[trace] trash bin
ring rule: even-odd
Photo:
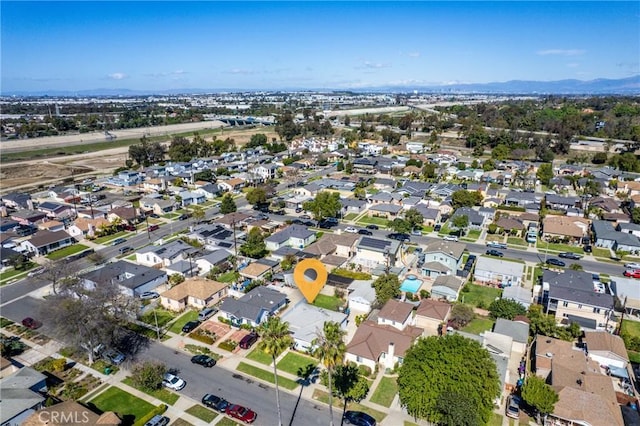
[[[105,375],[109,375],[111,372],[112,371],[110,367],[105,367],[104,372]]]

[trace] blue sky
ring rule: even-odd
[[[622,78],[640,73],[640,2],[298,2],[45,2],[1,1],[1,92],[111,88],[150,90],[192,88],[215,89],[253,89],[322,88],[353,89],[395,85],[422,86],[455,82],[476,83],[515,80],[538,80]]]

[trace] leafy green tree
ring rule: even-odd
[[[185,162],[191,160],[198,155],[196,145],[183,136],[173,136],[168,152],[168,154],[172,161],[181,162]]]
[[[499,160],[497,161],[502,161],[508,158],[511,153],[511,151],[509,147],[505,145],[501,144],[499,144],[492,150],[491,155],[492,159]]]
[[[266,135],[261,133],[256,134],[252,135],[249,141],[246,146],[246,148],[253,148],[266,145],[268,143],[268,139]]]
[[[314,200],[308,201],[303,204],[303,209],[312,212],[315,220],[321,220],[328,217],[336,217],[341,209],[340,196],[338,192],[322,191],[318,192]]]
[[[482,167],[484,171],[490,171],[495,170],[495,164],[492,159],[488,159],[484,161]]]
[[[262,323],[259,329],[259,334],[262,339],[259,343],[258,348],[271,357],[274,371],[277,409],[278,413],[278,425],[282,426],[282,416],[280,404],[278,380],[276,358],[284,351],[293,345],[294,341],[290,333],[288,322],[284,322],[277,316],[271,316],[266,322]]]
[[[495,364],[488,351],[477,342],[457,334],[440,337],[421,338],[407,350],[397,379],[400,401],[410,415],[438,424],[448,424],[446,419],[459,419],[469,414],[469,409],[473,406],[479,421],[467,424],[487,424],[492,414],[494,400],[500,393],[500,382]],[[443,402],[438,400],[443,394],[464,395],[461,399],[466,399],[470,404],[457,404],[448,409],[444,409]]]
[[[421,227],[424,221],[424,218],[422,214],[414,208],[410,208],[405,214],[405,220],[408,221],[412,229]]]
[[[452,205],[456,210],[460,207],[472,207],[480,204],[482,200],[482,196],[480,192],[476,191],[470,191],[462,189],[453,192],[452,196]]]
[[[452,322],[457,328],[461,328],[465,326],[475,318],[475,314],[472,307],[468,305],[464,304],[455,304],[452,309],[450,318]]]
[[[412,227],[410,222],[406,220],[399,218],[397,218],[390,222],[389,221],[389,226],[396,232],[403,233],[407,233],[411,231]]]
[[[441,417],[440,424],[450,426],[480,426],[484,425],[471,401],[463,394],[456,392],[446,392],[441,394],[437,397],[435,409],[440,413]]]
[[[267,194],[264,188],[260,187],[256,187],[249,190],[246,195],[246,199],[249,204],[254,205],[262,204],[266,203],[267,199]]]
[[[593,155],[592,162],[594,164],[602,164],[606,163],[608,158],[608,154],[605,152],[599,152]]]
[[[205,169],[204,171],[198,172],[194,174],[194,179],[208,182],[212,182],[215,181],[216,177],[213,171],[209,169]]]
[[[554,175],[553,171],[552,166],[550,163],[540,164],[536,173],[536,177],[540,180],[542,184],[547,185],[549,185],[550,180],[552,179]]]
[[[535,375],[533,375],[528,377],[522,389],[522,398],[526,403],[535,408],[538,421],[540,424],[540,415],[546,417],[546,415],[553,412],[555,404],[558,402],[559,398],[557,393],[551,386],[547,385],[543,379]]]
[[[359,402],[365,398],[369,391],[369,383],[367,379],[360,375],[357,365],[352,364],[348,364],[344,365],[338,365],[335,370],[334,377],[334,394],[344,400],[343,417],[346,410],[348,402]]]
[[[374,287],[376,294],[376,298],[379,305],[382,305],[391,299],[399,296],[401,292],[400,291],[400,283],[397,275],[388,273],[381,276],[373,282],[372,286]]]
[[[467,227],[469,223],[469,220],[467,215],[457,215],[452,218],[452,225],[458,229],[459,230],[464,231]]]
[[[636,172],[640,171],[640,162],[633,152],[628,152],[626,153],[613,155],[609,160],[609,164],[614,167],[622,171]]]
[[[231,213],[236,211],[237,207],[233,198],[230,194],[226,193],[223,197],[220,206],[220,213],[225,214]]]
[[[318,332],[318,336],[312,340],[312,345],[314,354],[326,368],[328,375],[329,405],[329,414],[330,420],[329,425],[333,426],[333,406],[332,402],[333,390],[332,379],[335,368],[343,363],[346,350],[346,346],[344,342],[344,337],[346,333],[337,322],[328,321],[324,323],[322,330]]]
[[[640,207],[635,207],[631,210],[631,214],[632,222],[636,224],[640,223]]]
[[[338,163],[337,161],[336,169],[338,172],[343,171],[344,171],[345,167],[344,163],[343,161],[339,161]]]
[[[285,113],[277,118],[276,132],[280,137],[281,140],[290,141],[294,139],[297,136],[301,134],[301,128],[295,123],[293,114],[289,111],[286,111]],[[286,151],[286,145],[285,148]]]
[[[424,179],[432,179],[436,177],[436,173],[437,167],[435,164],[431,163],[426,163],[422,168],[422,175]]]
[[[245,256],[250,257],[255,259],[264,257],[267,252],[263,234],[259,228],[255,227],[248,232],[245,243],[240,247],[240,252]]]
[[[154,391],[161,388],[164,375],[167,371],[167,367],[162,363],[154,361],[145,361],[133,366],[131,373],[131,381],[138,387],[147,391]]]
[[[512,321],[514,317],[518,315],[525,315],[527,311],[525,307],[521,304],[513,300],[509,299],[501,299],[493,300],[488,309],[492,318],[504,318]]]

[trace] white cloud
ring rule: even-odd
[[[252,70],[248,70],[244,69],[235,68],[227,71],[225,72],[231,74],[246,75],[251,75],[256,73],[256,72]]]
[[[127,78],[128,77],[125,73],[117,72],[115,73],[109,74],[108,77],[113,80],[122,80]]]
[[[538,55],[543,56],[553,55],[564,56],[579,56],[585,54],[587,50],[581,49],[548,49],[546,50],[541,50],[537,52]]]

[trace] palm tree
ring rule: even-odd
[[[328,321],[324,323],[323,330],[317,332],[317,337],[313,340],[312,345],[314,348],[314,354],[323,364],[326,367],[328,375],[329,404],[330,426],[333,426],[332,393],[333,393],[332,384],[332,374],[336,366],[342,364],[344,360],[344,355],[346,351],[346,347],[343,338],[346,333],[337,322]]]
[[[276,397],[279,425],[282,426],[282,416],[280,403],[276,359],[282,352],[293,345],[293,339],[290,334],[289,327],[289,323],[281,321],[280,317],[272,316],[265,322],[261,324],[259,331],[262,339],[257,347],[267,354],[271,355],[273,361],[274,377],[275,381]]]

